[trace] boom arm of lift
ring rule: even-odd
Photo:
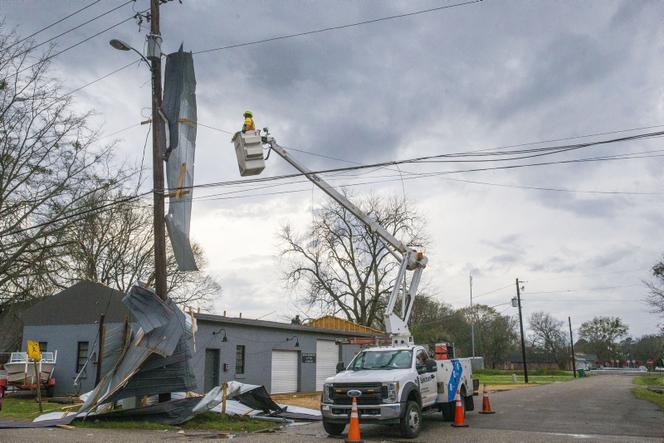
[[[386,332],[390,335],[393,345],[413,345],[413,340],[408,327],[408,322],[412,313],[412,309],[423,269],[425,268],[428,260],[423,253],[408,247],[395,237],[381,225],[376,222],[318,175],[293,159],[286,150],[277,144],[273,137],[266,135],[262,140],[275,152],[334,200],[348,210],[380,237],[392,255],[400,261],[399,271],[385,311],[384,318]],[[397,301],[402,288],[403,281],[403,292],[401,302],[401,317],[395,312]],[[414,271],[409,285],[406,284],[406,271]]]

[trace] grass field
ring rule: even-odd
[[[499,385],[505,385],[512,384],[512,373],[516,374],[516,378],[517,384],[521,384],[526,383],[522,371],[488,370],[478,370],[473,372],[473,376],[479,379],[480,384]],[[556,382],[568,381],[574,379],[572,371],[548,370],[536,370],[529,373],[529,384],[546,384]]]
[[[271,428],[276,425],[272,422],[253,420],[243,417],[223,417],[217,413],[210,412],[198,415],[191,420],[179,426],[172,426],[140,420],[111,421],[91,419],[84,421],[76,421],[71,424],[76,427],[90,428],[135,429],[159,430],[166,429],[172,430],[187,429],[197,429],[239,432],[251,432]],[[24,420],[29,421],[40,415],[38,404],[34,399],[25,399],[5,398],[0,415],[0,420],[6,419],[13,420]],[[43,402],[44,413],[58,411],[64,411],[62,404]]]
[[[650,374],[639,376],[634,379],[634,383],[638,386],[633,389],[633,392],[636,397],[642,399],[647,400],[657,405],[660,409],[664,410],[664,394],[651,391],[647,389],[647,386],[664,386],[664,375],[660,374]]]
[[[31,420],[40,415],[38,403],[33,399],[27,399],[5,398],[3,402],[3,406],[0,412],[0,419],[16,419]],[[51,403],[44,400],[43,405],[43,413],[58,411],[62,410],[63,405],[56,403]]]

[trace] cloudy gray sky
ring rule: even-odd
[[[487,0],[476,4],[323,33],[195,55],[200,123],[231,132],[239,128],[243,109],[253,109],[259,127],[268,126],[282,144],[351,162],[368,163],[424,155],[481,149],[663,124],[662,1],[531,1]],[[513,295],[515,277],[525,280],[524,314],[544,309],[563,319],[570,315],[576,325],[597,315],[620,315],[636,336],[655,331],[658,320],[642,302],[646,292],[642,282],[663,251],[661,195],[595,194],[584,191],[661,192],[661,157],[628,160],[565,164],[412,178],[412,173],[463,170],[473,165],[439,163],[402,166],[403,183],[395,170],[368,170],[361,175],[333,177],[336,185],[352,185],[354,194],[405,195],[427,221],[430,263],[424,277],[438,299],[458,307],[468,304],[468,274],[473,272],[476,295],[494,291],[478,299],[507,314],[515,311],[506,303]],[[286,222],[303,229],[325,197],[305,182],[264,189],[246,186],[196,190],[195,196],[243,191],[195,201],[191,233],[209,255],[210,270],[221,282],[225,291],[214,303],[214,310],[278,320],[301,310],[314,317],[318,312],[297,305],[298,294],[283,287],[276,232]],[[196,51],[441,6],[454,1],[185,1],[162,6],[163,51],[175,51],[183,42],[185,49]],[[148,74],[144,66],[133,66],[76,93],[76,107],[97,111],[93,121],[107,135],[145,120],[150,104]],[[110,49],[108,40],[116,36],[142,49],[146,31],[130,21],[53,59],[53,65],[66,90],[75,89],[131,61],[132,54]],[[199,126],[195,182],[202,183],[239,179],[229,134]],[[84,1],[0,0],[6,26],[26,35],[83,6]],[[63,49],[148,7],[148,0],[139,0],[56,40]],[[659,150],[659,138],[597,147],[555,156],[555,160]],[[115,135],[118,159],[139,165],[147,127],[138,125]],[[38,43],[124,2],[104,0],[34,38]],[[312,168],[338,167],[350,164],[314,155],[296,154]],[[283,162],[273,156],[268,163],[267,176],[291,172]],[[566,189],[585,192],[556,192],[526,187]]]

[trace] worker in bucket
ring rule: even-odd
[[[245,111],[243,115],[245,119],[243,124],[242,133],[246,133],[248,131],[255,131],[255,124],[253,120],[253,115],[251,111],[247,110],[248,111]]]

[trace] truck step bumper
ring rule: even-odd
[[[402,408],[400,402],[395,404],[373,405],[358,405],[358,411],[361,423],[368,421],[390,421],[394,420],[398,421],[401,415]],[[348,423],[352,406],[348,405],[321,404],[321,412],[324,420],[329,422]]]

